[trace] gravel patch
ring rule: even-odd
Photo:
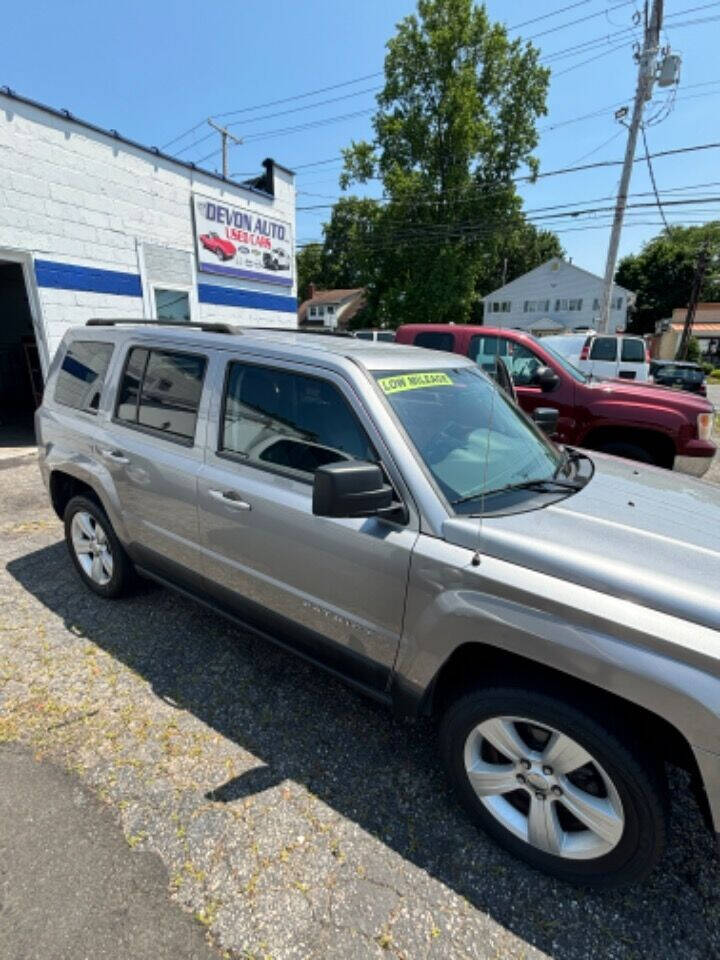
[[[228,958],[512,958],[559,958],[720,957],[720,873],[710,838],[682,773],[672,770],[673,816],[669,848],[664,862],[645,886],[610,894],[590,894],[547,879],[512,859],[475,830],[453,801],[436,760],[434,730],[428,722],[398,723],[381,708],[296,658],[257,641],[197,605],[158,587],[143,583],[131,599],[102,602],[81,585],[65,552],[60,524],[51,512],[34,463],[0,471],[0,740],[23,742],[75,772],[112,809],[130,847],[157,852],[169,872],[169,896],[206,928],[209,940]]]

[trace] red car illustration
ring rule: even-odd
[[[213,253],[221,260],[226,261],[234,258],[236,253],[236,249],[234,245],[228,241],[222,238],[216,232],[211,232],[200,236],[200,241],[207,250]]]

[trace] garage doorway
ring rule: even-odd
[[[33,414],[42,396],[43,377],[23,267],[21,262],[5,260],[0,255],[0,447],[20,447],[33,441]]]

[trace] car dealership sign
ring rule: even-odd
[[[292,286],[292,241],[290,224],[267,215],[264,209],[229,204],[225,202],[194,195],[194,224],[198,266],[200,271],[262,281],[288,287]]]

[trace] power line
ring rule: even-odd
[[[658,191],[652,163],[650,155],[646,136],[645,125],[641,123],[641,132],[644,146],[645,156],[649,174],[659,213],[665,226],[666,231],[670,234],[670,229],[667,222]]]
[[[624,160],[613,160],[611,161],[597,161],[592,163],[565,167],[549,171],[541,172],[536,175],[531,174],[518,176],[511,178],[507,181],[496,181],[495,188],[507,189],[508,183],[529,182],[565,174],[615,166],[622,166]],[[720,142],[709,143],[661,151],[650,155],[652,159],[720,148]],[[322,204],[309,207],[298,207],[299,210],[329,208],[334,204]],[[481,189],[492,189],[492,184],[478,185]],[[636,163],[642,161],[645,157],[637,157],[631,162]]]

